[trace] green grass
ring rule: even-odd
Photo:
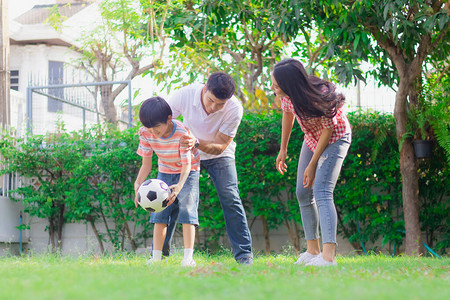
[[[188,299],[362,299],[450,299],[450,258],[441,259],[406,257],[389,257],[382,255],[347,257],[338,257],[338,268],[299,267],[293,264],[295,257],[285,255],[256,257],[253,266],[243,266],[236,264],[230,255],[212,256],[198,252],[194,254],[197,264],[195,268],[180,268],[181,256],[175,255],[160,263],[150,266],[145,265],[146,260],[144,256],[117,255],[113,257],[64,257],[48,255],[0,258],[0,299]]]

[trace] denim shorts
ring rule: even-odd
[[[174,202],[164,210],[160,212],[151,214],[150,222],[153,223],[169,224],[171,216],[172,210],[178,208],[179,210],[178,223],[183,224],[191,224],[198,225],[198,214],[199,192],[199,171],[191,171],[188,176],[184,185]],[[165,182],[170,186],[178,183],[180,174],[168,174],[159,172],[157,178]]]

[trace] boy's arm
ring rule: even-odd
[[[142,183],[144,182],[150,173],[152,168],[152,158],[151,156],[149,157],[142,157],[142,164],[137,177],[135,181],[134,186],[135,194],[136,194],[134,202],[136,207],[138,206],[137,197],[137,192]]]
[[[186,160],[182,160],[182,166],[178,183],[169,187],[172,189],[171,195],[170,193],[168,200],[169,199],[168,205],[172,204],[183,187],[189,175],[191,168],[191,151],[186,151],[185,148],[181,148],[181,151],[185,151],[187,152],[181,154],[182,156],[186,155]]]

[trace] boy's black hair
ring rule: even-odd
[[[231,76],[223,72],[213,72],[209,77],[207,81],[206,86],[207,90],[211,91],[213,95],[217,98],[221,100],[227,100],[231,98],[235,92],[236,87],[234,81]]]
[[[172,111],[169,105],[163,98],[158,96],[147,99],[141,105],[139,112],[139,118],[142,124],[147,128],[151,128],[156,126],[162,123],[166,123],[169,115],[172,115]]]

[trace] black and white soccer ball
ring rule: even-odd
[[[164,181],[157,179],[149,179],[142,183],[138,190],[138,202],[140,206],[144,209],[149,212],[158,212],[163,211],[167,207],[168,201],[168,197],[170,193],[170,190],[168,186]]]

